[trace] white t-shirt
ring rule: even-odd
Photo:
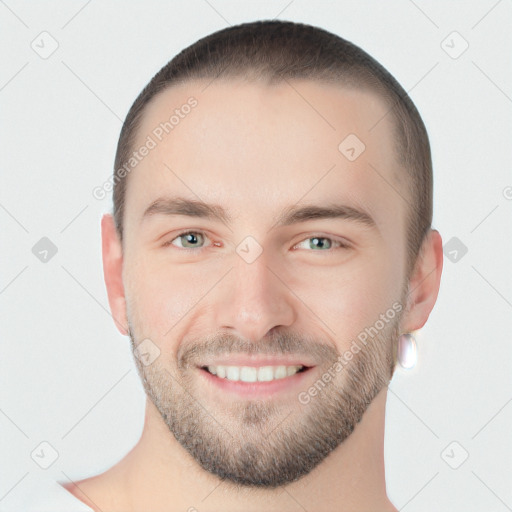
[[[8,512],[94,512],[91,508],[79,500],[63,487],[55,480],[46,478],[44,479],[38,479],[37,482],[32,482],[29,489],[23,489],[22,492],[14,492],[9,495],[9,501],[4,505],[8,508],[3,508],[0,502],[0,510]]]

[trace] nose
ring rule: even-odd
[[[217,296],[213,307],[216,308],[216,326],[223,330],[228,330],[238,336],[255,342],[263,338],[273,327],[292,325],[296,318],[296,312],[294,306],[294,295],[286,285],[286,280],[284,276],[280,276],[279,272],[268,266],[268,262],[263,254],[250,264],[240,258],[233,269],[217,288]]]

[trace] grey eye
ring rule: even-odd
[[[322,252],[322,250],[327,250],[332,248],[333,244],[337,244],[342,247],[344,245],[340,242],[332,239],[328,237],[309,237],[295,246],[300,248],[301,244],[307,243],[307,248]]]
[[[176,240],[181,240],[181,245],[177,246],[186,249],[197,249],[201,248],[201,240],[204,244],[205,235],[201,233],[196,231],[189,231],[187,232],[181,233],[174,239],[171,242],[172,246],[176,244],[172,243]]]

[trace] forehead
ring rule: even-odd
[[[337,202],[363,207],[370,212],[383,230],[390,226],[403,227],[404,206],[399,199],[403,179],[395,158],[391,117],[386,104],[374,93],[310,81],[285,81],[272,86],[241,80],[216,80],[211,83],[196,81],[169,88],[155,97],[147,107],[136,137],[135,150],[145,145],[151,148],[130,173],[126,196],[126,224],[134,222],[153,200],[165,195],[177,195],[224,205],[234,218],[245,217],[259,223],[268,214],[269,226],[282,209],[300,201],[312,203]]]

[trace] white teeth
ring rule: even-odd
[[[256,382],[258,379],[258,369],[254,367],[241,367],[240,372],[240,380],[244,382]]]
[[[287,375],[288,376],[290,376],[296,373],[297,371],[297,367],[293,366],[288,366],[290,367],[286,367]],[[301,368],[300,366],[299,369]]]
[[[258,381],[269,381],[273,380],[274,376],[274,370],[272,366],[266,366],[264,367],[260,367],[258,371]]]
[[[284,378],[288,376],[292,376],[300,370],[303,366],[274,366],[252,367],[244,366],[240,367],[234,366],[222,366],[207,366],[207,370],[212,374],[220,378],[226,378],[233,381],[252,382],[260,381],[261,382]]]
[[[278,366],[275,370],[274,377],[277,379],[283,378],[287,376],[287,371],[285,366]]]
[[[239,379],[240,373],[240,368],[235,366],[228,366],[226,369],[226,375],[228,380],[232,380],[236,381],[241,379]]]

